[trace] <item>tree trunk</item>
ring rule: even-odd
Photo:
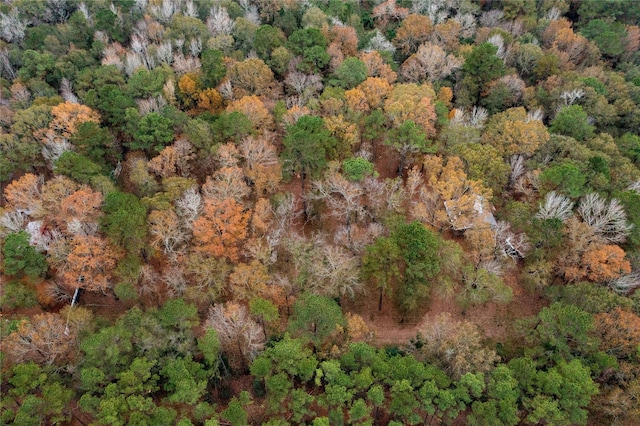
[[[383,292],[383,288],[380,288],[379,300],[378,307],[378,311],[380,311],[382,310]]]

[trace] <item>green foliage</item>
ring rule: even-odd
[[[542,172],[539,177],[541,189],[545,192],[554,190],[573,198],[577,198],[588,192],[587,181],[587,175],[573,162],[564,162],[560,164],[553,165]]]
[[[78,152],[97,164],[102,165],[104,168],[108,164],[113,164],[120,159],[120,155],[115,148],[115,141],[113,136],[108,129],[101,127],[96,122],[84,122],[79,125],[77,130],[70,139],[71,143],[77,148]]]
[[[147,210],[137,197],[130,193],[116,191],[108,194],[105,197],[103,208],[105,215],[102,220],[102,229],[111,240],[115,244],[124,248],[130,253],[137,255],[139,250],[143,247],[147,232],[147,224],[146,220]]]
[[[346,327],[346,322],[339,305],[332,299],[322,296],[307,293],[297,300],[293,308],[293,314],[289,322],[288,331],[294,335],[299,336],[304,340],[309,340],[317,347],[319,348],[338,332],[337,326]]]
[[[613,21],[609,21],[602,19],[592,19],[579,32],[587,38],[595,42],[603,55],[609,58],[617,58],[625,52],[625,48],[627,33],[623,24]]]
[[[235,142],[236,143],[240,142],[243,138],[253,133],[254,132],[253,125],[249,119],[244,114],[234,111],[232,112],[225,112],[219,115],[217,119],[212,123],[211,127],[214,139],[213,140],[219,143]]]
[[[285,148],[281,155],[283,163],[283,173],[289,178],[295,173],[302,174],[305,178],[307,174],[312,177],[318,175],[325,167],[327,162],[327,158],[336,144],[335,140],[331,135],[330,131],[325,127],[323,119],[315,116],[305,115],[298,120],[295,124],[287,127],[285,136],[283,143]]]
[[[430,286],[430,282],[440,270],[440,260],[438,254],[438,250],[440,243],[439,238],[431,231],[424,227],[420,222],[415,221],[410,223],[401,223],[395,226],[392,230],[391,238],[398,247],[403,264],[403,278],[402,283],[396,294],[396,301],[400,309],[406,313],[414,311],[427,296]]]
[[[335,84],[345,89],[351,89],[364,81],[367,77],[367,68],[363,61],[354,57],[349,57],[344,60],[334,73],[337,80]]]
[[[9,281],[3,285],[2,292],[0,296],[0,308],[4,310],[11,310],[17,308],[29,308],[38,305],[38,302],[35,290],[30,285],[17,281]]]
[[[349,180],[358,182],[362,180],[367,177],[376,177],[377,175],[374,164],[368,160],[362,157],[353,157],[344,160],[342,164],[342,169],[345,176]]]
[[[20,276],[25,275],[31,278],[42,277],[48,268],[46,258],[43,254],[38,252],[34,247],[30,245],[30,235],[25,231],[21,231],[7,235],[4,242],[3,251],[3,265],[4,273],[15,276]]]
[[[198,344],[198,348],[203,355],[206,364],[212,368],[217,368],[221,350],[221,346],[219,338],[216,331],[212,328],[208,328],[203,336],[203,337],[197,339]]]
[[[621,296],[609,289],[589,282],[582,282],[574,284],[549,287],[546,292],[547,297],[553,302],[560,302],[577,306],[580,309],[591,314],[596,314],[604,312],[612,312],[617,306],[626,309],[632,309],[633,303],[629,298]]]
[[[461,100],[461,106],[470,106],[476,102],[485,85],[492,80],[502,76],[505,72],[504,64],[502,60],[496,56],[498,48],[490,43],[486,42],[475,46],[471,52],[465,59],[463,66],[463,76],[461,89],[466,96]]]
[[[306,28],[294,31],[289,37],[287,44],[288,48],[296,55],[302,56],[302,60],[298,67],[299,70],[305,72],[317,72],[323,69],[328,63],[330,58],[327,52],[327,40],[318,28]]]
[[[127,91],[130,96],[134,98],[146,98],[160,95],[166,80],[171,74],[171,70],[164,67],[159,67],[152,70],[140,69],[132,74],[127,81]]]
[[[579,141],[583,141],[593,136],[595,127],[589,124],[587,114],[580,105],[573,105],[563,108],[557,113],[556,117],[552,120],[551,125],[549,130],[554,133],[557,133],[572,137]]]
[[[79,182],[89,184],[93,178],[103,173],[103,168],[85,156],[72,151],[66,151],[54,162],[54,169],[56,173],[62,174],[66,175]]]
[[[220,50],[214,49],[207,49],[202,52],[201,57],[201,71],[203,75],[202,82],[205,88],[213,88],[218,86],[226,74],[226,67],[223,60],[224,56]]]
[[[404,168],[410,155],[420,153],[435,152],[435,147],[428,147],[425,131],[414,122],[410,120],[403,123],[398,127],[391,129],[388,133],[384,143],[394,148],[400,155],[400,165],[398,169],[399,176],[404,172]]]
[[[126,117],[129,122],[128,126],[134,126],[132,131],[133,140],[126,145],[131,149],[138,149],[146,151],[149,155],[159,152],[173,140],[173,121],[166,117],[156,112],[151,112],[140,118],[137,110],[131,108],[126,110]]]
[[[57,424],[69,421],[71,417],[69,405],[73,397],[73,391],[60,383],[60,377],[55,374],[51,374],[34,363],[16,364],[5,377],[7,381],[11,386],[8,392],[3,391],[1,400],[2,408],[2,414],[0,418],[3,423],[21,425]]]
[[[184,358],[168,359],[161,371],[161,375],[167,379],[164,385],[164,389],[169,393],[168,400],[173,403],[181,403],[193,405],[204,395],[207,385],[207,374],[202,365],[193,361],[188,357]]]
[[[281,30],[270,25],[261,25],[256,32],[254,44],[254,48],[259,58],[266,62],[270,59],[273,51],[278,48],[284,46],[287,40],[284,34]]]

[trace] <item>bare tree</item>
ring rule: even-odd
[[[186,190],[180,198],[176,202],[176,212],[181,219],[183,220],[185,225],[189,228],[191,228],[194,220],[198,217],[202,209],[202,197],[196,188],[193,187]]]
[[[265,338],[263,331],[259,324],[251,318],[245,306],[234,303],[227,303],[224,305],[216,305],[211,307],[207,318],[204,324],[204,328],[214,329],[218,334],[223,351],[227,353],[231,366],[236,370],[244,371],[263,348],[264,348]]]
[[[616,279],[609,283],[609,287],[619,294],[626,295],[632,293],[635,289],[640,288],[640,271],[632,271],[631,273],[620,277]]]
[[[20,20],[18,6],[14,7],[6,14],[0,12],[0,38],[1,38],[10,43],[16,43],[22,41],[25,35],[25,31],[28,25],[27,21]]]
[[[205,197],[220,200],[232,198],[239,202],[249,195],[251,191],[245,180],[244,172],[238,167],[224,167],[214,173],[213,177],[208,177],[202,188],[202,192]]]
[[[623,207],[617,199],[611,199],[608,204],[598,193],[589,193],[580,200],[578,211],[584,222],[592,228],[595,234],[599,235],[607,241],[613,243],[619,243],[624,242],[633,225],[627,223],[627,218]]]
[[[212,7],[209,16],[206,21],[207,27],[211,35],[214,37],[221,35],[230,35],[233,30],[235,25],[234,20],[230,17],[226,8],[224,7]]]
[[[358,258],[340,247],[330,244],[324,243],[314,250],[314,259],[311,272],[312,276],[308,281],[309,288],[313,293],[330,297],[342,297],[347,296],[352,297],[362,291],[363,285],[359,278]]]
[[[558,219],[564,222],[573,215],[573,209],[574,203],[567,197],[557,193],[554,190],[546,194],[544,204],[539,204],[539,210],[535,217],[539,219]]]

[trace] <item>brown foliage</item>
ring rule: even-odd
[[[372,51],[370,52],[362,52],[359,57],[364,63],[367,68],[367,73],[369,77],[379,77],[385,79],[389,84],[393,84],[397,80],[397,75],[387,63],[386,64],[378,51]]]
[[[67,138],[77,131],[78,124],[89,121],[99,123],[100,119],[99,113],[86,106],[67,101],[53,107],[51,111],[53,116],[53,120],[50,124],[49,129],[58,135]]]
[[[236,111],[244,114],[251,122],[256,129],[261,130],[268,128],[272,125],[273,121],[271,116],[261,100],[256,96],[245,96],[240,99],[232,102],[228,106],[226,110],[230,112]]]
[[[396,36],[394,40],[397,46],[401,49],[403,53],[408,54],[415,52],[420,44],[421,44],[428,40],[432,30],[432,22],[427,16],[414,14],[411,14],[403,20],[401,27],[397,31]]]
[[[24,210],[30,215],[36,215],[41,213],[42,205],[40,200],[42,179],[41,177],[29,173],[10,183],[4,190],[4,195],[7,201],[9,207],[18,210]]]
[[[271,70],[262,60],[255,58],[250,58],[241,62],[237,62],[231,65],[228,70],[227,75],[233,87],[239,96],[251,95],[255,95],[259,96],[268,94],[272,88],[274,81],[274,76]]]
[[[77,330],[73,327],[66,328],[65,320],[55,313],[36,314],[30,321],[25,320],[20,323],[17,330],[10,334],[2,343],[2,349],[13,363],[18,364],[32,361],[40,365],[54,365],[63,366],[73,359],[75,338]]]
[[[72,218],[84,223],[89,222],[96,222],[103,212],[100,210],[103,200],[103,196],[101,192],[94,191],[88,187],[83,187],[81,188],[62,200],[61,205],[62,213],[68,222]]]

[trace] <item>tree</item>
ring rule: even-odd
[[[469,321],[454,321],[449,314],[445,313],[440,315],[420,328],[418,355],[445,369],[457,381],[467,373],[488,372],[492,370],[499,357],[494,350],[486,348],[482,345],[483,337],[478,327]]]
[[[108,194],[105,198],[103,209],[105,214],[101,221],[102,227],[105,233],[115,245],[125,249],[128,254],[133,254],[137,255],[139,250],[143,248],[147,232],[147,209],[136,196],[130,193],[115,191]]]
[[[205,201],[203,213],[194,223],[194,236],[197,246],[198,251],[210,254],[219,257],[224,257],[234,262],[238,260],[240,253],[239,245],[245,238],[247,234],[247,228],[249,217],[249,212],[245,212],[242,205],[233,199],[227,199],[219,200],[211,199]]]
[[[25,231],[21,231],[17,233],[11,233],[5,237],[3,249],[3,266],[5,274],[18,276],[24,274],[31,278],[42,277],[48,268],[46,259],[44,255],[36,251],[34,247],[30,245],[30,235]]]
[[[128,114],[130,121],[129,125],[134,125],[136,130],[133,133],[133,140],[128,143],[129,148],[134,149],[140,149],[145,151],[150,154],[160,151],[173,140],[173,121],[170,119],[156,112],[152,112],[137,120],[135,116],[137,112]]]
[[[226,111],[229,112],[237,112],[242,114],[247,117],[252,124],[254,128],[263,131],[269,128],[273,121],[271,116],[261,100],[256,96],[245,96],[240,99],[232,102],[228,105]]]
[[[580,105],[571,105],[561,109],[551,123],[550,131],[572,137],[580,142],[590,138],[594,135],[594,131],[595,127],[590,124],[586,113]]]
[[[398,247],[403,264],[402,274],[403,274],[402,282],[396,293],[396,303],[403,313],[409,313],[415,310],[428,295],[428,291],[430,287],[429,282],[440,270],[438,254],[439,241],[436,235],[418,221],[396,224],[390,236]]]
[[[285,175],[290,177],[293,173],[301,175],[301,182],[303,193],[305,180],[308,175],[312,177],[318,175],[323,170],[326,165],[327,157],[331,156],[331,151],[335,147],[336,141],[325,126],[323,118],[307,115],[302,117],[292,125],[287,127],[285,137],[283,143],[285,148],[281,155],[283,163],[283,171]]]
[[[400,75],[410,82],[418,82],[424,79],[432,82],[446,78],[454,71],[460,68],[463,64],[463,60],[451,54],[447,55],[445,51],[439,46],[428,42],[423,44],[418,48],[416,53],[410,56],[402,65],[400,71]]]
[[[58,314],[52,313],[37,314],[31,319],[20,322],[16,330],[3,340],[2,347],[14,364],[26,363],[32,361],[40,365],[55,365],[61,367],[67,365],[74,358],[74,349],[77,330],[73,328],[67,328],[65,320]]]
[[[598,313],[594,318],[595,330],[600,340],[600,347],[609,354],[615,356],[620,359],[637,359],[640,355],[638,348],[640,340],[640,318],[636,315],[619,307],[617,307],[610,312]]]
[[[346,89],[350,89],[362,83],[367,77],[367,69],[365,64],[359,59],[354,57],[350,57],[345,59],[336,70],[334,74],[338,81],[337,82],[339,86]]]
[[[94,162],[104,166],[114,162],[120,158],[120,154],[116,151],[114,138],[107,128],[100,127],[96,122],[90,121],[86,121],[79,124],[76,131],[70,139],[71,143],[77,148],[79,153],[85,155]]]
[[[37,216],[42,214],[41,187],[44,179],[29,172],[18,179],[13,181],[4,188],[4,196],[6,199],[9,207],[18,210],[22,210],[26,213],[32,216]]]
[[[432,23],[428,16],[416,14],[411,14],[402,20],[402,25],[398,28],[394,42],[406,56],[416,51],[421,44],[428,40],[432,30]]]
[[[531,156],[541,146],[548,142],[550,138],[548,131],[542,122],[537,120],[528,120],[526,111],[521,107],[517,108],[512,108],[500,113],[493,115],[487,124],[485,132],[483,135],[483,142],[494,146],[503,156],[507,157],[518,154],[522,154],[526,156]]]
[[[409,156],[419,153],[425,153],[429,151],[426,138],[427,136],[423,129],[419,128],[413,121],[409,120],[403,123],[398,127],[390,130],[385,139],[385,144],[394,148],[400,154],[400,164],[398,168],[398,176],[402,176]]]
[[[264,96],[268,94],[272,87],[274,76],[272,70],[262,60],[255,58],[251,58],[234,64],[230,66],[227,72],[227,77],[240,96],[247,95]]]
[[[311,341],[317,349],[325,348],[336,336],[339,331],[338,326],[343,328],[347,325],[345,319],[339,306],[334,300],[327,297],[306,293],[295,302],[292,316],[289,322],[288,331],[295,336],[299,336],[304,340]]]
[[[120,256],[118,250],[111,247],[103,238],[92,236],[75,236],[71,243],[72,248],[67,258],[67,262],[65,268],[64,277],[70,287],[81,287],[91,291],[98,291],[105,292],[112,287],[111,275],[115,267]]]
[[[489,42],[485,42],[473,47],[472,51],[466,58],[462,68],[464,77],[461,82],[460,95],[464,97],[458,101],[462,106],[469,107],[476,103],[486,84],[495,79],[504,75],[504,64],[502,60],[496,56],[498,48]]]
[[[246,370],[264,346],[265,338],[263,331],[259,324],[251,318],[245,306],[234,303],[228,303],[224,305],[211,306],[208,316],[204,324],[205,328],[212,329],[217,332],[220,342],[222,350],[228,354],[231,367],[237,371],[242,371]]]
[[[168,359],[159,373],[166,378],[166,382],[163,387],[169,394],[168,401],[174,403],[181,403],[193,405],[205,394],[207,385],[207,374],[202,365],[192,360],[190,356],[185,358],[181,357],[173,359]]]
[[[435,94],[430,85],[401,84],[397,84],[392,91],[384,103],[384,111],[395,127],[400,127],[405,121],[412,121],[421,128],[425,132],[427,137],[431,137],[435,135],[435,122],[437,117],[433,101]]]

